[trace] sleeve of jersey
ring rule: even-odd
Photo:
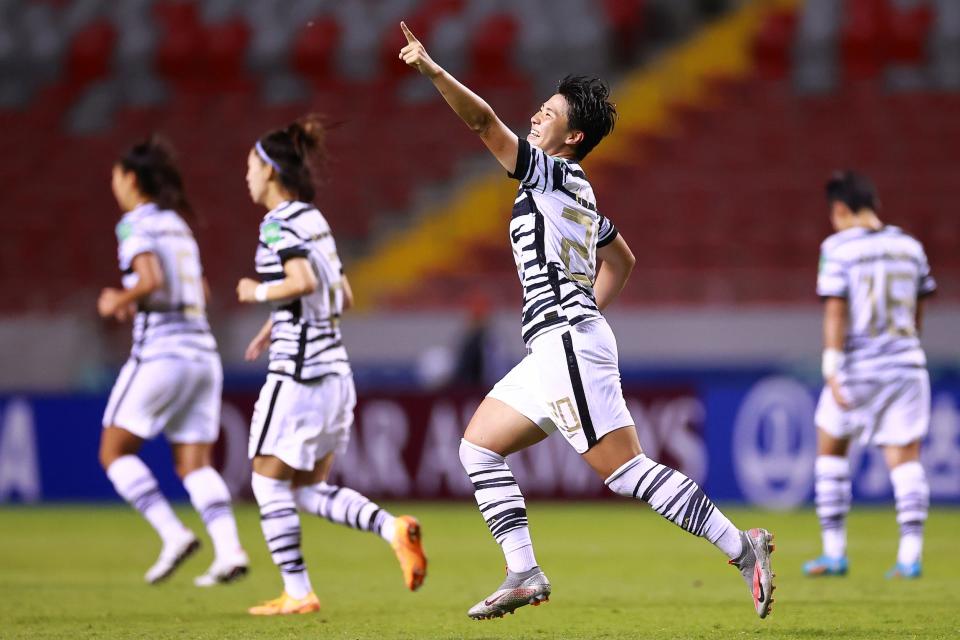
[[[610,219],[600,214],[599,218],[597,248],[600,248],[609,244],[616,238],[619,232]]]
[[[519,139],[516,165],[514,172],[507,174],[512,178],[520,181],[523,186],[543,193],[554,190],[564,182],[563,175],[563,164],[523,139]]]
[[[848,294],[847,274],[843,262],[825,248],[822,248],[817,283],[817,294],[821,297],[837,297],[846,298]]]
[[[288,224],[275,220],[262,223],[260,231],[260,241],[266,245],[279,256],[282,263],[297,257],[306,257],[309,252],[306,241]]]
[[[155,251],[155,244],[153,240],[144,230],[136,228],[132,223],[122,221],[117,225],[116,230],[119,245],[118,256],[121,270],[126,271],[132,269],[132,264],[135,257],[141,254]]]

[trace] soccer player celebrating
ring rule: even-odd
[[[99,460],[118,493],[142,514],[162,538],[163,546],[158,560],[147,572],[145,578],[152,585],[169,577],[182,562],[200,547],[196,536],[183,525],[161,493],[153,475],[137,455],[144,441],[164,433],[171,445],[176,471],[208,530],[215,549],[215,559],[209,570],[194,581],[199,586],[230,582],[246,574],[249,561],[239,542],[228,487],[211,465],[212,446],[218,439],[223,368],[205,314],[205,289],[197,243],[182,215],[192,214],[179,173],[168,147],[156,138],[135,145],[113,166],[112,191],[124,214],[116,228],[124,289],[106,288],[101,293],[97,305],[101,316],[134,321],[132,352],[113,389],[104,415]]]
[[[284,582],[284,591],[280,597],[249,609],[254,616],[318,612],[321,603],[314,594],[301,552],[301,529],[297,508],[345,526],[374,533],[392,545],[402,568],[406,587],[416,591],[425,579],[427,562],[422,549],[420,524],[411,516],[395,517],[354,490],[325,483],[335,455],[347,449],[356,396],[351,370],[340,332],[340,316],[352,303],[352,291],[343,271],[329,224],[312,202],[316,194],[311,168],[324,160],[323,126],[318,117],[310,116],[262,136],[248,153],[246,178],[251,200],[268,210],[261,223],[255,265],[261,281],[243,277],[236,288],[241,303],[266,303],[272,307],[269,318],[247,348],[246,359],[253,360],[269,348],[268,376],[255,407],[248,451],[253,461],[252,489],[260,508],[263,534]]]
[[[925,357],[918,338],[924,298],[936,289],[922,244],[896,227],[882,224],[877,214],[879,203],[875,187],[865,176],[850,171],[838,172],[825,185],[835,233],[822,243],[817,292],[825,300],[823,370],[825,383],[815,416],[818,433],[818,454],[815,465],[815,503],[822,530],[823,555],[803,565],[808,576],[841,576],[847,573],[845,517],[851,506],[850,464],[847,455],[851,438],[858,435],[863,443],[882,447],[894,490],[900,538],[897,560],[887,577],[912,578],[920,577],[924,522],[928,512],[929,488],[920,458],[920,442],[927,433],[930,419],[930,386]]]
[[[694,535],[704,537],[723,551],[744,576],[759,617],[766,617],[772,601],[771,534],[764,529],[738,530],[688,477],[645,456],[622,394],[615,337],[600,312],[621,292],[635,261],[629,247],[609,219],[598,213],[592,187],[579,163],[614,127],[616,112],[606,85],[594,77],[568,77],[531,118],[531,131],[521,140],[500,121],[489,105],[436,64],[404,23],[400,23],[407,40],[398,57],[430,79],[451,108],[476,133],[512,178],[520,182],[508,230],[523,291],[522,332],[528,355],[492,389],[469,422],[458,454],[473,484],[479,508],[507,561],[507,577],[501,586],[467,612],[474,619],[500,617],[524,605],[544,602],[552,591],[550,583],[538,565],[530,537],[524,499],[504,456],[538,443],[557,429],[616,494],[646,502],[658,513]]]

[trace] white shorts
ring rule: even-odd
[[[289,377],[269,374],[256,403],[252,420],[248,453],[251,459],[257,456],[275,456],[294,469],[306,471],[312,470],[318,461],[330,453],[343,454],[347,448],[356,400],[356,394],[352,376],[330,375],[310,383],[298,382]]]
[[[103,427],[117,426],[143,439],[151,439],[163,432],[170,442],[181,444],[214,443],[219,435],[223,373],[219,357],[204,355],[195,360],[175,358],[160,358],[146,361],[128,360],[123,367],[111,393],[103,419]]]
[[[822,391],[815,416],[816,425],[835,438],[848,439],[859,434],[863,444],[902,446],[921,439],[927,435],[930,419],[931,394],[929,376],[925,369],[910,371],[901,376],[865,381],[850,380],[842,383],[842,390],[853,408],[846,410],[839,408],[828,386]]]
[[[532,421],[548,434],[558,429],[579,454],[584,453],[609,432],[634,424],[623,397],[615,336],[606,321],[601,318],[546,333],[535,339],[527,356],[493,387],[487,396],[505,403]]]

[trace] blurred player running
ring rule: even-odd
[[[900,538],[897,560],[887,577],[915,578],[920,576],[924,524],[928,512],[929,488],[920,458],[920,442],[927,433],[930,419],[930,386],[925,357],[918,338],[924,298],[936,289],[922,244],[895,226],[884,225],[877,216],[878,200],[876,189],[867,177],[848,171],[835,174],[825,187],[835,233],[822,243],[817,292],[825,301],[823,371],[825,383],[815,416],[818,429],[818,455],[815,465],[815,502],[822,529],[823,555],[803,565],[805,574],[812,576],[844,576],[847,571],[845,519],[852,503],[850,465],[847,455],[851,438],[858,435],[864,444],[882,446],[894,490]]]
[[[342,525],[379,535],[394,548],[408,589],[417,590],[425,579],[427,562],[422,550],[420,524],[411,516],[396,517],[352,489],[325,483],[336,453],[342,454],[348,445],[356,397],[352,373],[340,331],[340,316],[352,303],[352,292],[343,271],[329,224],[312,202],[316,194],[310,166],[323,161],[323,125],[318,118],[309,116],[286,127],[265,133],[247,155],[247,183],[252,200],[268,210],[261,223],[255,262],[260,281],[244,277],[236,287],[240,302],[271,304],[270,317],[246,350],[246,359],[253,360],[269,348],[268,376],[255,407],[248,450],[253,462],[252,488],[260,509],[263,534],[285,585],[281,596],[249,609],[254,616],[318,612],[321,605],[313,590],[301,552],[301,530],[298,509]]]
[[[180,521],[159,489],[155,477],[137,455],[144,441],[164,433],[171,445],[175,467],[214,544],[215,559],[208,571],[194,581],[199,586],[230,582],[246,574],[249,562],[239,542],[228,487],[211,465],[211,452],[219,434],[222,376],[220,359],[206,318],[204,282],[197,244],[181,213],[191,214],[179,173],[168,148],[155,138],[133,146],[113,167],[112,191],[124,214],[116,228],[124,289],[104,288],[97,304],[101,316],[134,321],[132,351],[113,389],[104,417],[99,460],[118,493],[140,512],[160,535],[163,545],[159,558],[144,576],[149,583],[157,583],[171,575],[180,563],[199,548],[199,541]]]
[[[610,221],[598,212],[592,188],[579,162],[613,129],[616,113],[605,84],[595,78],[569,76],[531,118],[531,131],[521,140],[500,121],[489,105],[433,62],[404,23],[400,24],[408,42],[399,57],[431,80],[452,109],[473,130],[512,177],[520,182],[508,230],[523,291],[522,331],[528,355],[492,389],[470,421],[460,447],[460,458],[473,484],[479,508],[507,561],[507,576],[503,584],[467,612],[474,619],[500,617],[524,605],[544,602],[552,591],[550,583],[537,564],[529,532],[525,501],[504,457],[541,441],[557,429],[615,493],[648,503],[659,514],[694,535],[704,537],[723,551],[744,577],[759,617],[767,616],[772,601],[771,534],[764,529],[738,530],[716,507],[692,479],[645,456],[622,394],[615,337],[600,312],[621,292],[635,261],[629,247]]]

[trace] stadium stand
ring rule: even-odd
[[[204,220],[198,229],[213,289],[230,292],[237,276],[250,272],[250,239],[259,213],[247,200],[243,179],[245,154],[255,136],[310,109],[330,117],[328,182],[319,199],[349,257],[389,252],[394,230],[431,222],[418,214],[435,191],[443,193],[477,174],[478,143],[424,84],[395,63],[398,18],[405,16],[440,60],[485,96],[518,131],[561,69],[601,70],[612,75],[646,55],[642,44],[659,17],[683,3],[604,1],[600,13],[575,0],[471,3],[448,0],[379,3],[132,0],[0,1],[0,38],[23,45],[0,50],[0,135],[19,160],[0,165],[4,216],[0,224],[0,280],[10,293],[0,305],[1,310],[89,308],[93,283],[115,282],[113,223],[116,209],[108,189],[110,164],[121,149],[150,130],[163,131],[179,149],[189,190]],[[960,270],[955,250],[960,232],[950,212],[960,189],[950,178],[957,168],[960,126],[950,115],[959,109],[960,14],[951,0],[934,0],[902,8],[895,2],[810,0],[799,14],[786,2],[776,3],[750,35],[752,71],[744,75],[710,78],[705,91],[670,105],[669,124],[615,135],[618,151],[586,164],[602,205],[638,250],[638,270],[624,298],[640,304],[790,302],[810,299],[817,243],[828,232],[819,186],[830,169],[854,164],[877,177],[889,218],[916,232],[929,248],[934,267],[945,275]],[[380,303],[400,307],[447,306],[478,283],[503,305],[516,303],[516,278],[499,219],[456,251],[458,268],[433,268],[412,287],[379,298]],[[537,23],[554,14],[577,17],[567,53],[546,56],[551,41]],[[953,277],[944,279],[943,295],[960,296]],[[489,215],[506,217],[506,204]],[[891,76],[891,68],[916,72]],[[857,78],[836,88],[840,77]],[[376,156],[376,172],[365,171]]]

